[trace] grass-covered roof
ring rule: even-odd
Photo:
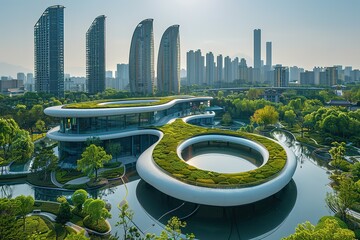
[[[155,148],[153,154],[153,158],[156,164],[171,176],[179,180],[190,184],[207,187],[218,188],[238,188],[252,186],[260,184],[270,180],[277,176],[285,166],[287,160],[287,156],[283,147],[279,144],[267,138],[254,134],[242,132],[237,132],[226,130],[204,128],[188,124],[179,119],[174,122],[163,126],[159,128],[164,134],[162,139]],[[177,154],[177,148],[184,140],[201,135],[207,134],[222,134],[244,138],[260,143],[269,151],[269,158],[266,164],[259,168],[250,171],[237,173],[221,173],[199,169],[186,163]]]

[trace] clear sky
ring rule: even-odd
[[[65,6],[65,72],[74,75],[85,76],[85,34],[95,17],[103,14],[107,16],[106,28],[106,62],[108,70],[115,70],[117,63],[127,63],[131,38],[136,25],[145,18],[154,18],[155,65],[157,61],[157,54],[161,37],[166,28],[174,24],[180,24],[181,58],[181,68],[186,68],[186,52],[191,49],[201,49],[204,56],[207,51],[212,51],[215,56],[219,54],[232,57],[245,57],[249,66],[253,64],[253,29],[258,28],[262,29],[262,59],[265,59],[265,41],[273,41],[273,64],[280,63],[287,66],[298,66],[310,69],[315,66],[349,65],[360,69],[360,0],[56,0],[0,0],[0,63],[5,63],[21,66],[33,70],[33,26],[46,8],[50,6],[59,4]],[[0,75],[9,75],[10,73],[0,72]]]

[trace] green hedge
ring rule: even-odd
[[[257,185],[270,180],[277,176],[284,167],[287,160],[287,156],[285,150],[277,143],[267,138],[254,134],[243,132],[235,132],[227,130],[209,129],[196,126],[185,123],[180,118],[171,124],[157,128],[165,134],[163,138],[155,148],[153,152],[153,158],[157,165],[175,178],[190,184],[215,188],[225,187],[232,188],[239,188]],[[269,158],[267,163],[263,166],[254,170],[244,172],[229,174],[221,173],[210,171],[202,170],[188,164],[180,159],[176,152],[178,145],[185,140],[194,137],[209,134],[221,134],[249,139],[258,143],[266,147],[269,152]]]

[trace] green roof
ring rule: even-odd
[[[140,98],[133,98],[115,99],[99,100],[86,102],[74,103],[68,104],[63,106],[63,108],[70,109],[82,109],[103,108],[117,108],[134,107],[138,107],[151,106],[164,104],[171,101],[171,100],[178,99],[186,99],[195,97],[193,96],[186,96],[181,95],[181,96],[156,97]],[[116,102],[127,101],[137,101],[139,100],[159,100],[157,101],[152,102],[126,103],[122,103],[106,104],[102,105],[102,103]]]
[[[265,137],[254,134],[243,132],[237,132],[226,130],[204,128],[184,123],[180,118],[174,122],[163,126],[159,128],[164,134],[162,139],[155,148],[153,154],[153,158],[156,164],[168,174],[179,180],[189,184],[213,188],[242,188],[261,184],[275,178],[285,166],[287,160],[287,156],[283,147],[274,141]],[[248,139],[256,142],[264,146],[269,151],[269,158],[266,164],[256,169],[245,172],[235,173],[221,173],[199,169],[193,166],[188,164],[177,156],[177,148],[181,142],[193,137],[208,134],[220,134],[238,137]]]

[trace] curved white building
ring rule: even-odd
[[[174,94],[180,94],[180,44],[179,25],[173,25],[168,28],[164,33],[162,37],[159,49],[158,57],[157,70],[157,92],[164,96]]]
[[[137,25],[133,34],[131,42],[129,57],[129,76],[130,92],[141,95],[153,95],[154,71],[154,48],[153,25],[153,19],[145,19]]]
[[[52,129],[47,134],[48,138],[59,141],[59,159],[63,167],[74,167],[81,154],[85,148],[85,143],[87,139],[94,137],[98,138],[102,141],[102,145],[107,149],[114,144],[119,144],[121,147],[121,152],[119,156],[138,156],[150,146],[158,140],[158,134],[154,134],[155,130],[143,129],[146,127],[165,124],[172,119],[194,115],[196,109],[203,104],[207,106],[212,97],[200,97],[180,96],[176,99],[170,99],[164,103],[158,104],[161,99],[154,99],[122,100],[115,102],[107,102],[99,103],[96,108],[77,108],[70,105],[49,107],[44,110],[45,114],[54,117],[60,118],[60,126]],[[200,119],[194,119],[193,122],[212,122],[214,115],[206,115]],[[120,105],[123,104],[127,107],[111,107]],[[134,107],[130,107],[133,103]]]
[[[215,206],[235,206],[247,204],[261,200],[276,193],[286,186],[291,180],[296,169],[297,163],[296,158],[291,150],[285,146],[281,144],[285,150],[287,155],[287,161],[285,166],[277,176],[263,183],[252,186],[233,188],[223,188],[219,187],[213,188],[199,186],[181,181],[168,174],[155,163],[152,156],[153,150],[163,137],[163,133],[159,132],[159,140],[145,151],[139,158],[137,162],[137,170],[142,179],[160,191],[168,195],[181,200],[194,203]],[[250,148],[260,152],[264,160],[262,166],[266,164],[269,153],[265,147],[257,143],[245,139],[222,135],[202,135],[204,136],[192,138],[179,145],[177,150],[178,154],[186,147],[192,144],[203,141],[220,141],[236,143]],[[220,159],[218,164],[221,164]]]

